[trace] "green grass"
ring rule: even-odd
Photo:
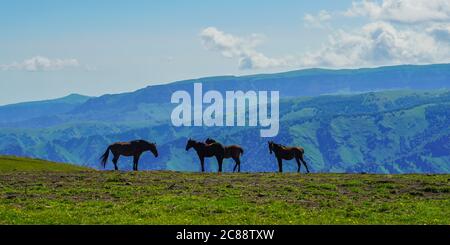
[[[89,170],[89,168],[79,166],[70,164],[50,162],[48,161],[37,159],[24,158],[12,156],[4,156],[0,155],[0,172],[21,171],[76,171]]]
[[[62,171],[11,171],[11,167],[0,169],[0,224],[450,224],[450,175],[381,175],[359,174],[308,174],[246,173],[236,174],[226,173],[220,176],[214,173],[185,173],[164,171],[138,172],[120,172],[85,170],[64,166]],[[11,159],[1,157],[0,166],[13,164]],[[53,167],[52,163],[41,163]],[[41,170],[45,169],[42,165],[38,165]],[[28,160],[31,165],[35,160]]]

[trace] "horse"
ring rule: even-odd
[[[207,143],[200,142],[194,141],[196,140],[189,139],[186,146],[186,150],[187,152],[190,148],[194,148],[200,160],[202,173],[203,172],[205,172],[204,163],[205,156],[206,157],[211,157],[215,156],[218,162],[219,169],[218,170],[219,175],[222,171],[222,165],[224,157],[224,147],[219,143],[205,144]]]
[[[297,171],[299,174],[301,165],[300,161],[303,163],[306,168],[308,174],[310,172],[308,168],[307,164],[303,157],[304,153],[304,149],[301,147],[288,147],[278,144],[274,143],[272,140],[268,142],[270,154],[274,152],[278,162],[279,170],[280,173],[283,172],[282,165],[282,161],[283,159],[288,160],[295,158],[296,161],[299,169]]]
[[[227,158],[231,158],[235,161],[235,165],[233,169],[233,172],[235,172],[237,167],[239,173],[240,171],[240,156],[243,155],[244,151],[243,148],[238,145],[230,145],[228,146],[224,146],[224,150],[225,150],[224,154],[224,158],[227,159]],[[218,142],[211,138],[207,138],[205,142],[205,143],[210,144],[216,143]]]
[[[104,154],[100,157],[103,168],[105,168],[107,160],[108,160],[109,152],[113,153],[113,158],[112,162],[114,163],[115,170],[119,170],[117,164],[118,160],[121,155],[126,156],[133,156],[133,170],[136,171],[138,170],[138,162],[140,157],[143,152],[147,151],[151,151],[155,157],[158,157],[158,152],[156,147],[156,143],[150,143],[144,140],[136,140],[128,142],[117,142],[109,145]]]

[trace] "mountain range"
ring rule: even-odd
[[[170,114],[175,105],[170,103],[171,94],[178,90],[193,91],[193,83],[202,82],[204,91],[213,89],[223,93],[230,90],[260,90],[280,92],[280,134],[271,140],[287,145],[302,145],[305,149],[305,158],[313,172],[434,173],[450,173],[450,64],[414,66],[408,65],[367,69],[339,70],[312,69],[273,74],[265,74],[239,77],[229,76],[202,78],[150,86],[133,92],[92,97],[74,94],[59,99],[0,106],[0,154],[35,157],[60,162],[73,162],[81,165],[99,168],[98,158],[109,144],[116,141],[124,141],[140,138],[157,142],[161,157],[155,159],[151,154],[144,154],[140,165],[140,169],[164,169],[184,171],[199,171],[199,164],[194,152],[185,152],[186,140],[191,137],[200,140],[212,137],[226,144],[241,144],[245,150],[242,166],[242,171],[275,171],[277,167],[275,157],[269,154],[266,138],[259,138],[259,128],[249,127],[173,127],[170,122]],[[131,169],[130,159],[121,158],[119,165],[120,169]],[[207,161],[207,171],[213,171],[218,167],[213,159]],[[287,160],[285,170],[294,171],[296,163]],[[231,170],[233,163],[226,159],[225,171]]]

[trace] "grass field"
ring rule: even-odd
[[[36,160],[6,157],[0,157],[0,224],[450,224],[450,175],[380,175],[358,174],[302,174],[252,173],[232,174],[226,173],[221,176],[213,173],[145,172],[122,172],[98,171]]]
[[[64,172],[73,171],[90,170],[86,168],[70,164],[60,163],[51,162],[38,159],[23,158],[12,156],[0,156],[0,173],[4,172],[19,171],[55,171]]]

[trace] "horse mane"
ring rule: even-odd
[[[189,141],[192,141],[194,145],[202,144],[205,145],[207,144],[201,141],[197,141],[193,139],[189,139]]]
[[[156,143],[147,141],[142,139],[138,139],[140,140],[136,140],[130,141],[130,143],[134,142],[135,143],[144,143],[150,145],[155,145],[156,147]]]
[[[286,149],[287,147],[285,145],[279,144],[272,142],[273,145],[283,149]]]

